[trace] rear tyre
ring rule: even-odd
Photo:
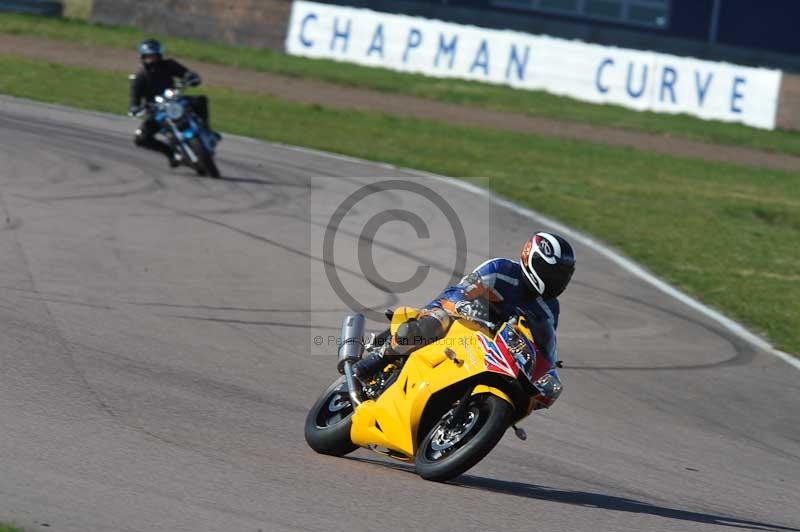
[[[501,439],[512,420],[513,407],[504,400],[492,394],[479,394],[471,397],[464,418],[457,422],[452,419],[453,410],[447,411],[428,433],[419,447],[415,459],[416,471],[424,479],[433,481],[444,482],[460,475],[482,460],[496,445]]]
[[[338,379],[323,393],[310,410],[307,416],[305,424],[305,438],[309,446],[318,453],[336,456],[343,456],[359,448],[350,440],[350,432],[352,420],[353,408],[347,389],[344,376]]]

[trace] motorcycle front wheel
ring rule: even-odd
[[[309,446],[318,453],[336,456],[343,456],[359,448],[350,440],[350,432],[354,410],[348,393],[344,375],[338,379],[323,393],[310,410],[307,416],[305,424],[305,438]]]
[[[207,175],[218,179],[221,175],[214,160],[213,154],[208,151],[198,137],[195,137],[189,141],[189,145],[196,155],[198,159],[195,169],[199,176],[205,176]]]
[[[458,420],[453,419],[454,408],[444,414],[439,421],[428,433],[418,448],[415,459],[416,471],[423,479],[442,482],[455,478],[475,465],[487,455],[501,439],[512,420],[513,410],[511,405],[499,397],[489,394],[471,396],[465,414]]]

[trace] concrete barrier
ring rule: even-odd
[[[92,10],[92,0],[63,0],[63,16],[69,18],[86,20],[90,19]]]
[[[776,128],[787,130],[800,131],[800,75],[784,73],[781,86],[778,107]]]
[[[232,44],[277,49],[283,49],[291,7],[291,0],[94,0],[92,19],[102,23],[134,25],[153,32],[204,39]]]

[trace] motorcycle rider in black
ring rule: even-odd
[[[150,38],[139,45],[139,51],[142,67],[131,79],[129,116],[137,116],[147,111],[146,104],[151,103],[166,90],[175,88],[175,79],[181,79],[186,86],[198,86],[201,82],[200,76],[175,60],[163,58],[163,47],[159,41]],[[150,114],[145,114],[143,122],[137,131],[134,141],[137,146],[162,153],[168,158],[171,167],[177,167],[180,163],[179,155],[175,154],[170,146],[156,138],[159,126]],[[193,109],[210,131],[208,101],[205,96],[187,96]],[[215,133],[219,140],[221,136]]]

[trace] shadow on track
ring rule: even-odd
[[[539,485],[480,477],[465,474],[448,483],[449,485],[513,496],[597,509],[651,515],[675,520],[752,530],[778,532],[800,532],[800,528],[796,528],[705,513],[682,510],[622,497],[593,492],[566,490]],[[378,465],[412,474],[415,468],[406,464],[361,458],[347,457],[351,460]]]
[[[591,507],[606,510],[652,515],[670,519],[753,530],[799,532],[800,529],[724,516],[677,509],[644,502],[628,498],[590,492],[566,490],[531,484],[485,478],[468,475],[462,475],[450,484],[463,487],[528,498],[586,507]]]

